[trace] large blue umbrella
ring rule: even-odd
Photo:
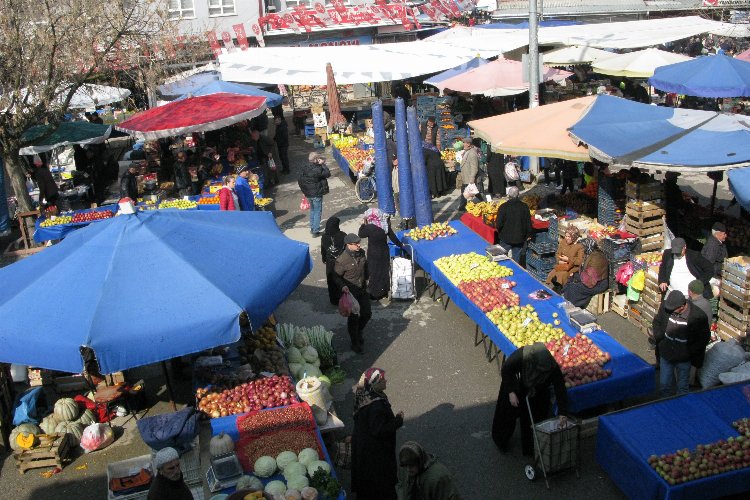
[[[722,97],[735,97],[750,96],[750,63],[721,54],[699,57],[689,61],[658,67],[655,71],[653,76],[648,80],[649,84],[662,91],[692,96],[717,98]]]
[[[271,108],[280,105],[283,99],[281,95],[265,91],[251,85],[222,81],[213,81],[184,94],[178,99],[184,99],[190,96],[194,97],[219,93],[230,93],[251,96],[257,96],[266,97],[267,107]]]
[[[310,271],[312,266],[308,245],[289,239],[282,234],[269,212],[185,212],[174,209],[144,212],[120,216],[88,226],[71,234],[59,244],[0,270],[0,361],[16,363],[75,373],[82,369],[79,347],[86,346],[94,350],[102,373],[111,373],[180,356],[237,341],[240,336],[238,317],[246,310],[253,326],[258,328]]]
[[[740,205],[746,210],[750,210],[750,168],[736,168],[738,169],[733,169],[728,172],[728,178],[730,190],[735,196]]]
[[[488,63],[488,61],[479,57],[475,57],[474,59],[455,67],[442,72],[424,81],[425,84],[436,86],[436,84],[444,80],[478,67],[482,66]]]
[[[627,166],[692,173],[727,170],[731,168],[750,164],[750,120],[745,116],[704,111],[653,106],[601,94],[578,122],[568,130],[573,139],[588,146],[591,157],[612,165]]]

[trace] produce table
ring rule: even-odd
[[[639,357],[631,353],[604,331],[599,330],[588,335],[593,342],[611,355],[611,361],[604,367],[612,369],[611,376],[597,381],[568,389],[570,411],[576,412],[597,406],[651,393],[655,389],[654,368]],[[483,254],[488,243],[461,222],[454,221],[449,224],[459,233],[449,237],[430,240],[407,241],[413,246],[415,262],[423,269],[451,300],[475,322],[481,330],[506,356],[517,349],[498,327],[441,272],[435,266],[434,261],[441,257],[472,252]],[[564,312],[558,307],[564,300],[555,293],[549,300],[537,300],[529,298],[529,293],[543,288],[550,291],[514,262],[508,260],[501,263],[514,271],[510,278],[518,283],[512,290],[520,296],[520,305],[532,304],[537,312],[541,321],[553,323],[552,313],[559,312],[561,327],[570,336],[578,332],[566,321]]]
[[[750,385],[741,383],[660,401],[599,417],[596,453],[597,462],[607,471],[610,477],[629,498],[701,499],[718,497],[750,491],[750,469],[746,468],[670,486],[647,462],[648,456],[672,453],[685,447],[693,451],[698,444],[709,444],[719,440],[739,435],[730,423],[740,418],[750,416]]]
[[[482,218],[468,213],[466,213],[461,216],[460,221],[469,228],[476,233],[486,241],[492,244],[496,243],[497,230],[493,227],[485,224]],[[549,221],[543,221],[532,217],[532,229],[539,231],[546,231],[549,227]]]
[[[49,240],[57,240],[62,239],[71,232],[86,226],[93,222],[100,222],[98,221],[87,221],[46,227],[42,227],[41,224],[47,217],[41,217],[36,220],[35,225],[34,240],[38,243],[42,243]],[[65,213],[62,215],[67,215],[74,216],[78,214],[103,211],[110,211],[117,212],[119,206],[115,205],[110,205],[91,209],[83,209]]]
[[[333,158],[346,176],[356,175],[358,173],[352,169],[348,161],[342,154],[339,149],[332,145],[331,147],[332,151]]]

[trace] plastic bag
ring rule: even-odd
[[[464,189],[463,196],[468,200],[469,200],[475,197],[479,192],[478,188],[477,188],[476,184],[472,183],[467,185],[468,186]]]
[[[638,291],[643,291],[645,284],[645,273],[642,269],[635,272],[631,278],[629,282],[629,286]]]
[[[351,296],[350,292],[343,292],[339,300],[338,307],[339,312],[343,317],[347,317],[351,315],[352,311],[352,301],[353,297]]]
[[[278,170],[277,169],[275,162],[271,157],[268,162],[268,166],[269,170],[274,171]]]
[[[303,211],[309,210],[311,207],[309,200],[304,196],[303,196],[301,201],[300,204],[300,210]]]
[[[87,453],[102,449],[114,442],[114,434],[112,429],[110,426],[100,423],[93,423],[85,428],[80,439],[80,445],[84,450]]]

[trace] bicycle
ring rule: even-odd
[[[354,186],[356,196],[361,203],[369,203],[376,199],[377,191],[374,164],[372,163],[365,163],[363,169],[359,174]]]

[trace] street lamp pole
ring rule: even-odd
[[[538,37],[538,18],[537,1],[541,2],[543,0],[529,0],[529,55],[528,59],[529,63],[529,107],[532,108],[539,106],[539,60]]]

